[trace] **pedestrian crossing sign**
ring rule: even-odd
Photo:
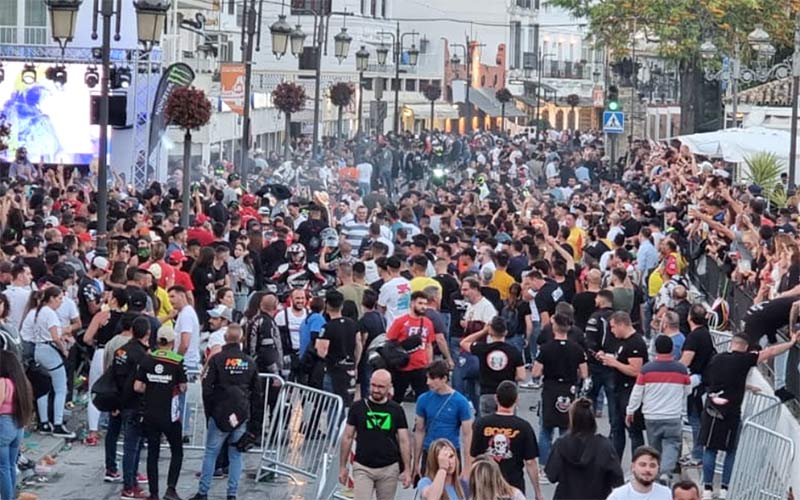
[[[614,112],[606,111],[603,115],[603,130],[605,133],[618,134],[624,132],[624,112]]]

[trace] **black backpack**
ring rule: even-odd
[[[113,411],[119,409],[122,397],[113,375],[113,367],[106,370],[97,381],[93,384],[91,392],[92,402],[97,409],[101,411]]]

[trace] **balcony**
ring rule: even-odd
[[[18,28],[15,26],[0,26],[0,44],[16,44],[18,36]]]
[[[576,80],[592,79],[589,71],[589,65],[584,63],[568,61],[558,61],[546,60],[544,64],[542,76],[544,78],[571,79]]]
[[[40,27],[23,27],[24,39],[24,43],[27,45],[44,45],[48,44],[47,27],[44,26]]]

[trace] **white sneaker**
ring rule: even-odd
[[[717,498],[721,500],[725,500],[727,496],[727,488],[721,488],[718,494]]]
[[[713,495],[713,490],[704,489],[703,492],[702,496],[702,500],[713,500],[714,496]]]

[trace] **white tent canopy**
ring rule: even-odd
[[[760,127],[752,127],[750,128],[735,128],[682,136],[677,137],[683,144],[687,145],[692,153],[721,159],[731,163],[744,163],[747,158],[759,152],[769,152],[775,154],[788,172],[791,137],[789,131],[771,129]]]

